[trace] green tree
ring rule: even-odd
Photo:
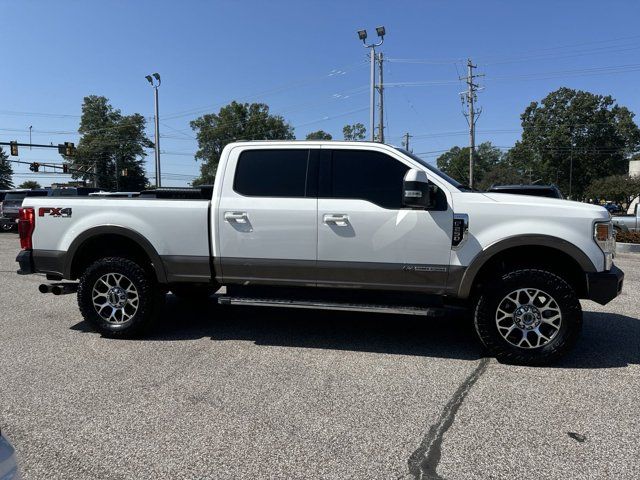
[[[560,88],[546,96],[540,103],[532,102],[521,115],[523,131],[522,139],[514,148],[515,157],[545,183],[558,182],[562,190],[568,193],[571,176],[571,197],[583,198],[588,185],[596,179],[626,172],[627,158],[640,148],[640,131],[633,120],[634,114],[625,107],[618,105],[612,97],[566,88]]]
[[[479,190],[486,190],[494,185],[511,185],[525,183],[529,183],[529,179],[524,176],[520,171],[506,160],[502,160],[489,169],[483,176],[481,180],[476,185]]]
[[[343,128],[343,132],[344,140],[349,141],[361,141],[365,139],[366,134],[366,130],[365,126],[361,123],[357,123],[350,125],[345,125]]]
[[[141,114],[122,115],[121,111],[112,107],[106,97],[93,95],[84,98],[79,131],[81,136],[75,156],[66,158],[74,172],[73,177],[92,182],[94,169],[97,175],[97,185],[101,188],[109,190],[136,191],[143,190],[148,182],[144,172],[145,148],[153,148],[153,144],[145,133],[146,120]]]
[[[437,158],[437,164],[438,168],[452,177],[464,184],[468,184],[469,180],[469,147],[462,147],[455,146],[448,151]],[[499,148],[493,146],[490,142],[484,142],[476,148],[474,167],[474,181],[477,186],[483,185],[485,175],[497,165],[502,159],[503,155]]]
[[[306,140],[332,140],[332,135],[322,130],[317,130],[319,131],[311,132],[306,136]]]
[[[0,189],[9,189],[13,188],[13,183],[12,178],[13,172],[11,164],[8,160],[8,156],[6,152],[0,146]]]
[[[19,188],[24,189],[40,189],[41,185],[36,181],[32,180],[28,180],[23,182],[23,183],[19,185]]]
[[[627,175],[614,175],[594,180],[586,189],[585,193],[588,198],[593,199],[612,201],[628,204],[634,198],[640,194],[640,178],[636,177],[630,177]]]
[[[268,105],[260,103],[240,103],[233,101],[229,105],[222,107],[218,113],[206,114],[190,122],[191,128],[195,131],[198,142],[198,150],[194,158],[202,161],[200,177],[194,181],[194,185],[211,184],[214,180],[220,156],[224,147],[229,143],[240,140],[288,140],[295,139],[293,129],[281,116],[270,114]]]

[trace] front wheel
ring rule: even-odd
[[[538,365],[550,363],[561,357],[573,346],[579,335],[582,323],[582,310],[574,290],[564,279],[546,270],[524,269],[507,273],[491,281],[485,291],[481,294],[475,307],[474,318],[475,327],[481,341],[498,360],[508,363],[527,365]]]
[[[82,316],[99,332],[108,337],[129,338],[137,336],[146,330],[154,320],[157,295],[155,286],[152,278],[141,266],[129,259],[117,257],[108,257],[97,260],[87,268],[81,277],[79,282],[77,299]]]
[[[14,224],[10,223],[2,223],[0,228],[1,228],[2,231],[7,232],[8,232],[14,229]]]

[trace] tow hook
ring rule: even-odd
[[[52,284],[40,284],[38,288],[39,291],[44,294],[49,293],[56,295],[62,295],[76,293],[78,289],[78,283],[54,283]]]

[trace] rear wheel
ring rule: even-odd
[[[80,278],[78,290],[78,303],[84,319],[88,322],[99,332],[108,337],[131,338],[143,333],[150,325],[154,319],[157,302],[157,290],[151,276],[139,265],[131,260],[118,257],[106,257],[98,260],[89,266]]]
[[[8,232],[14,229],[14,224],[8,223],[2,223],[0,227],[2,231],[7,232]]]
[[[565,280],[548,271],[528,269],[511,272],[500,276],[493,281],[480,296],[475,308],[474,319],[476,330],[482,342],[493,355],[501,361],[526,365],[538,365],[553,362],[566,353],[573,345],[577,339],[582,326],[582,310],[574,290]]]

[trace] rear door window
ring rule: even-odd
[[[237,193],[247,196],[270,197],[303,197],[308,196],[312,193],[310,187],[307,183],[308,172],[310,167],[310,149],[258,149],[256,150],[248,150],[241,153],[237,163],[233,188]]]

